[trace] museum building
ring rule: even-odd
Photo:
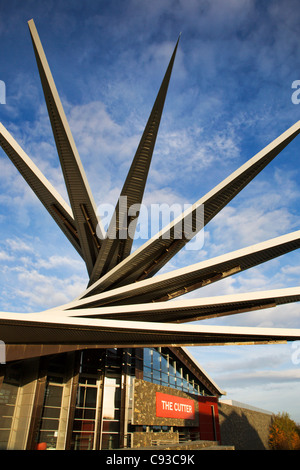
[[[45,449],[70,450],[98,450],[102,449],[135,448],[198,440],[221,441],[218,416],[218,398],[224,393],[201,368],[185,348],[149,348],[103,349],[97,348],[83,349],[13,361],[1,366],[0,387],[0,448],[24,450]]]

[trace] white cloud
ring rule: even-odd
[[[276,413],[284,411],[291,412],[291,417],[300,423],[299,409],[293,405],[297,399],[299,387],[300,375],[299,367],[292,362],[292,355],[294,351],[293,343],[288,344],[249,346],[237,346],[198,348],[189,348],[194,356],[209,374],[226,393],[225,399],[232,399]],[[282,401],[282,393],[286,399]]]
[[[10,255],[7,253],[3,251],[0,251],[0,260],[3,261],[14,261],[15,259],[15,257]]]
[[[209,244],[210,242],[210,253],[213,255],[227,250],[241,248],[273,238],[292,231],[299,229],[299,218],[293,206],[299,200],[299,191],[294,180],[289,179],[288,174],[284,178],[281,170],[275,170],[275,174],[274,178],[275,182],[282,181],[286,182],[279,187],[275,185],[269,180],[263,180],[263,174],[259,182],[253,181],[249,187],[229,205],[224,208],[210,223],[207,229],[210,233]]]
[[[65,256],[52,255],[47,259],[43,259],[39,258],[35,263],[34,261],[34,266],[38,269],[47,269],[66,268],[64,269],[70,268],[74,271],[82,270],[83,264],[84,263],[80,260],[76,260],[72,258]]]
[[[9,249],[13,251],[30,252],[34,252],[34,247],[20,239],[16,238],[12,239],[6,239],[6,242],[5,242]]]
[[[4,249],[0,251],[2,296],[1,297],[1,310],[16,311],[37,311],[63,304],[77,297],[79,292],[83,291],[88,283],[83,261],[68,254],[73,252],[71,247],[63,255],[51,253],[54,248],[50,243],[46,252],[40,239],[27,236],[24,241],[17,238],[7,239],[4,244]]]
[[[19,287],[16,288],[15,295],[25,300],[29,310],[37,311],[61,305],[70,301],[77,297],[79,292],[81,292],[85,289],[86,285],[80,276],[70,276],[65,279],[60,277],[42,274],[36,270],[20,269],[17,278]]]
[[[196,175],[200,175],[204,172],[209,172],[214,165],[218,165],[225,168],[228,163],[235,160],[239,153],[239,140],[233,129],[229,126],[223,130],[219,131],[211,129],[208,131],[202,128],[193,126],[181,129],[165,130],[159,136],[154,156],[153,164],[151,170],[151,179],[158,184],[175,184],[183,186],[183,182],[187,182],[192,181],[193,185],[196,185]],[[198,193],[198,198],[203,195]]]

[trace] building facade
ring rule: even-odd
[[[145,348],[107,349],[94,348],[66,352],[10,362],[1,366],[0,397],[0,449],[21,449],[94,450],[152,446],[167,443],[176,443],[188,440],[205,440],[220,441],[218,413],[218,399],[222,392],[192,358],[184,348]]]

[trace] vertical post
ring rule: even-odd
[[[29,430],[26,450],[36,450],[38,431],[39,433],[39,428],[43,407],[46,384],[48,365],[48,358],[41,357],[40,362],[40,366],[39,375],[36,381],[36,388],[34,402],[33,404],[32,417]]]
[[[0,364],[6,364],[6,347],[4,341],[0,340]]]
[[[66,432],[65,450],[70,450],[72,441],[72,435],[76,403],[78,386],[79,376],[80,356],[81,352],[77,350],[74,354],[73,364],[72,368],[73,370],[69,372],[72,373],[72,381],[70,395],[69,411],[68,418],[68,422]]]
[[[214,437],[214,441],[217,441],[216,423],[215,420],[215,412],[214,405],[211,405],[212,417],[213,433]]]
[[[128,362],[129,352],[129,348],[124,348],[122,351],[121,377],[121,394],[120,417],[120,431],[119,444],[120,448],[125,448],[125,441],[127,434],[128,420],[127,415],[128,409],[128,399],[127,401],[128,393],[128,385],[127,380],[129,372]]]

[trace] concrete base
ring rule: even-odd
[[[155,449],[160,451],[161,450],[235,450],[235,446],[225,445],[221,445],[216,441],[188,441],[186,442],[171,444],[145,447],[141,448],[141,447],[135,449],[133,448],[127,450],[151,450]]]

